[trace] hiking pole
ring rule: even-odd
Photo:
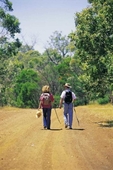
[[[59,118],[57,112],[55,108],[54,108],[56,115],[58,122],[59,120],[61,130],[62,130],[62,126]]]
[[[57,119],[61,125],[61,123],[57,113],[56,109],[54,108],[56,115]]]
[[[77,122],[78,122],[78,126],[79,125],[79,121],[77,116],[75,108],[74,109],[74,110]]]

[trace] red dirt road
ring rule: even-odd
[[[63,170],[113,170],[113,127],[104,127],[104,123],[102,128],[99,124],[99,122],[107,120],[113,120],[113,106],[110,106],[109,110],[109,114],[106,116],[103,115],[103,110],[107,109],[103,107],[98,110],[96,108],[92,110],[92,108],[87,106],[83,106],[75,108],[80,122],[80,126],[78,126],[75,115],[73,122],[73,129],[69,130],[64,128],[63,117],[63,109],[57,109],[57,113],[61,122],[60,125],[53,108],[52,115],[52,119],[51,130],[43,130],[42,125],[42,116],[37,119],[35,117],[36,109],[15,109],[10,108],[0,109],[0,170]]]

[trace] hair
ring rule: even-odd
[[[48,92],[50,92],[50,87],[47,85],[46,85],[42,87],[42,91],[43,93]]]

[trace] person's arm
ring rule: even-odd
[[[51,102],[54,102],[54,99],[53,94],[50,94],[50,98]]]
[[[59,108],[61,108],[63,103],[63,98],[60,99]]]
[[[76,96],[72,91],[72,102],[73,104],[76,99]]]
[[[39,105],[38,109],[41,109],[41,101],[39,101]]]
[[[59,107],[60,108],[61,108],[64,100],[65,92],[64,90],[61,94],[60,98]]]

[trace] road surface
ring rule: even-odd
[[[103,121],[109,118],[109,119],[113,120],[113,114],[106,118],[102,116],[102,108],[100,112],[91,108],[87,106],[80,106],[76,108],[76,113],[80,123],[79,127],[75,115],[74,116],[73,125],[73,129],[65,129],[63,119],[63,109],[56,109],[60,122],[58,120],[54,109],[52,110],[51,125],[51,130],[43,130],[42,121],[42,115],[39,119],[35,117],[36,109],[24,109],[10,108],[0,109],[0,170],[113,170],[113,127],[107,127],[102,124]],[[110,108],[112,113],[113,113],[113,109]]]

